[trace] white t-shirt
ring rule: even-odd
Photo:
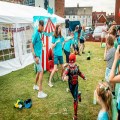
[[[107,29],[107,25],[105,25],[102,27],[102,31],[101,36],[102,38],[106,38],[105,37],[107,33],[106,34]]]

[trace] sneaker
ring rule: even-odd
[[[77,116],[75,116],[74,115],[73,120],[77,120]]]
[[[49,87],[53,87],[53,84],[52,83],[48,83],[48,85]]]
[[[70,89],[68,88],[66,88],[66,92],[70,92]]]
[[[85,54],[85,52],[82,52],[82,54]]]
[[[45,93],[41,91],[42,92],[38,92],[38,98],[43,98],[47,97],[47,93],[46,95]]]
[[[81,102],[81,92],[79,90],[78,97],[79,102]]]
[[[39,90],[39,86],[35,85],[33,87],[34,90]]]

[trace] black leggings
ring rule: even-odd
[[[74,101],[78,101],[78,83],[74,85],[73,85],[69,82],[68,81],[70,91],[74,99]]]
[[[79,51],[79,49],[78,44],[73,44],[74,51],[75,49],[78,53]]]
[[[69,58],[70,52],[69,52],[65,50],[64,51],[64,52],[66,56],[66,63],[69,63]]]

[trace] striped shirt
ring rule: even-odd
[[[107,62],[107,66],[110,70],[112,67],[112,66],[114,59],[116,49],[113,47],[114,48],[110,48],[107,52],[105,58],[105,59]]]

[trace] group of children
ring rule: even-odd
[[[105,74],[105,77],[106,83],[100,83],[96,89],[97,90],[95,90],[98,103],[100,104],[102,108],[98,116],[98,120],[102,120],[104,117],[104,120],[112,120],[112,108],[111,106],[112,102],[112,98],[116,97],[115,96],[115,83],[120,83],[120,41],[120,27],[117,28],[117,29],[113,26],[109,31],[109,32],[106,36],[106,45],[104,55],[104,59],[107,63]],[[119,120],[120,118],[120,88],[119,88],[117,97],[117,101],[118,107],[117,105],[118,112],[118,116],[117,120]],[[117,37],[115,36],[118,35]]]
[[[78,26],[76,26],[74,34],[73,32],[70,33],[69,31],[67,38],[64,39],[64,38],[61,33],[61,27],[60,25],[56,25],[54,34],[52,38],[52,46],[54,57],[54,68],[51,73],[49,79],[48,85],[49,87],[53,87],[52,80],[52,78],[54,74],[58,69],[58,64],[60,64],[62,68],[61,77],[61,79],[66,80],[67,78],[70,91],[74,99],[74,103],[73,101],[74,107],[74,115],[73,120],[77,120],[77,115],[78,101],[80,101],[81,97],[80,93],[78,91],[78,76],[82,77],[85,81],[86,79],[86,78],[81,72],[79,68],[75,63],[76,59],[76,55],[74,54],[80,54],[80,52],[81,50],[84,55],[84,50],[85,44],[84,46],[85,38],[85,27],[83,26],[79,37],[78,30]],[[40,37],[42,33],[44,25],[43,21],[40,21],[39,24],[39,34],[37,31],[32,41],[32,50],[36,65],[37,65],[38,72],[36,76],[36,85],[32,88],[38,90],[39,88],[38,97],[39,98],[44,98],[48,95],[44,93],[42,91],[42,83],[43,71],[41,65],[41,50],[42,46],[41,45],[42,43],[40,42],[42,38],[43,37]],[[112,98],[111,87],[106,83],[99,83],[99,84],[96,89],[96,94],[98,103],[100,104],[102,108],[98,116],[98,120],[102,120],[103,117],[107,118],[104,120],[109,120],[107,119],[111,118],[111,102]],[[109,61],[107,65],[106,72],[106,77],[104,78],[108,79],[110,71],[112,71],[113,67],[112,69],[113,66],[111,65],[114,59],[111,59],[111,55],[113,58],[113,56],[118,53],[115,53],[115,49],[113,47],[113,43],[112,38],[110,35],[106,40],[107,46],[105,50],[105,60]],[[63,64],[63,56],[62,49],[64,49],[64,52],[66,56],[66,61],[67,65],[65,69],[65,66]],[[117,78],[116,77],[115,75],[111,77],[111,81],[117,80],[120,82],[119,77],[120,79],[120,75],[119,74]],[[74,53],[70,53],[70,50],[72,46],[74,49]],[[39,87],[37,87],[37,83],[39,79]],[[118,56],[118,59],[120,59],[120,52]],[[79,41],[80,43],[80,51],[79,48]],[[41,48],[38,47],[40,44]],[[64,46],[63,44],[64,42]],[[108,51],[109,49],[109,53]]]

